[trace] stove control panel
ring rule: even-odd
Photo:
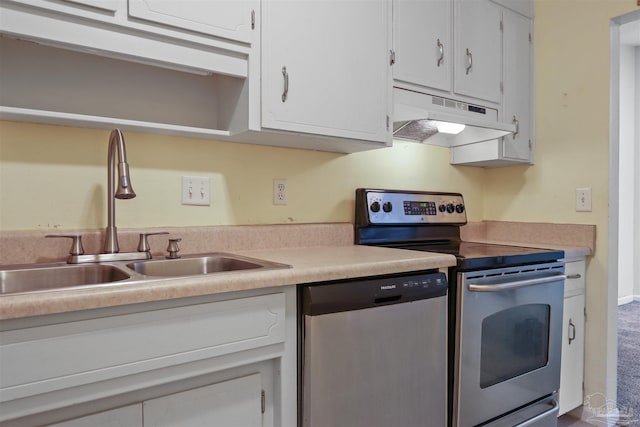
[[[377,224],[405,224],[409,225],[422,224],[453,224],[458,225],[467,223],[466,211],[462,195],[458,193],[418,192],[390,190],[358,189],[356,193],[356,220],[360,225]]]

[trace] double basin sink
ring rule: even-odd
[[[4,268],[0,267],[0,295],[24,293],[106,285],[164,278],[204,275],[226,274],[236,272],[289,268],[289,265],[227,253],[215,253],[185,256],[177,259],[166,259],[72,265],[68,264],[37,264]]]

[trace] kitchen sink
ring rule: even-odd
[[[154,260],[138,261],[127,264],[127,267],[138,273],[146,276],[165,277],[172,277],[196,275],[201,275],[263,269],[285,268],[289,268],[290,266],[283,264],[225,253],[211,253],[213,254],[190,255],[175,259]]]
[[[8,294],[50,290],[73,287],[111,283],[129,279],[130,275],[124,271],[113,266],[93,264],[94,265],[70,265],[40,266],[34,267],[24,266],[0,270],[0,294]]]
[[[207,254],[189,255],[175,259],[142,260],[133,262],[118,262],[83,264],[37,264],[0,267],[0,295],[16,294],[115,284],[152,282],[152,279],[228,273],[246,271],[256,271],[269,269],[290,268],[288,265],[226,253],[209,253]]]

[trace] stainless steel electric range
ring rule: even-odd
[[[356,194],[355,244],[360,244],[453,254],[458,263],[449,269],[448,315],[448,366],[442,368],[448,370],[448,425],[453,427],[496,426],[557,426],[557,392],[559,388],[564,284],[564,251],[467,242],[460,240],[460,227],[467,222],[466,209],[462,195],[458,193],[369,189],[357,189]]]

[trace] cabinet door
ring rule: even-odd
[[[532,47],[531,38],[532,24],[530,19],[505,9],[503,13],[504,43],[503,60],[504,73],[503,80],[504,89],[503,100],[503,121],[516,123],[517,132],[504,137],[503,155],[507,158],[527,161],[530,160],[532,80]]]
[[[534,18],[534,13],[533,0],[491,0],[494,2],[499,4],[520,14],[530,18]]]
[[[250,43],[252,39],[252,23],[260,3],[256,0],[219,0],[213,1],[191,0],[129,0],[129,16],[201,33],[225,38],[246,43]]]
[[[62,0],[66,3],[75,3],[81,5],[93,7],[97,9],[101,9],[113,12],[117,11],[118,5],[117,0]]]
[[[393,0],[393,47],[395,54],[395,63],[393,67],[393,79],[447,91],[451,91],[451,66],[452,62],[451,23],[452,4],[450,0],[434,0],[430,1],[412,0]]]
[[[263,3],[262,74],[262,126],[266,128],[383,142],[390,142],[391,134],[386,122],[390,110],[389,29],[388,17],[390,6],[384,1],[296,1],[274,0]]]
[[[262,426],[262,383],[260,374],[256,373],[207,386],[190,390],[143,402],[144,427],[194,427],[198,426],[255,427]]]
[[[134,427],[142,427],[142,407],[140,403],[106,411],[54,424],[50,424],[49,427]]]
[[[455,0],[454,25],[455,30],[454,77],[454,91],[459,94],[492,102],[499,103],[501,99],[500,83],[502,70],[501,62],[502,36],[500,28],[501,14],[500,6],[487,0]]]
[[[62,0],[58,1],[52,0],[12,0],[13,3],[18,3],[44,10],[49,10],[62,14],[78,16],[84,18],[88,18],[104,20],[109,20],[121,6],[121,0]]]
[[[559,395],[559,413],[562,414],[583,404],[583,391],[584,347],[584,315],[585,297],[583,293],[569,298],[565,298],[564,303],[563,328],[563,337],[561,365],[561,375]]]

